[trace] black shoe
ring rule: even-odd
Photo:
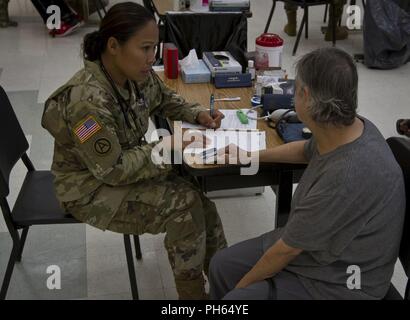
[[[398,133],[398,134],[408,136],[406,137],[410,137],[410,119],[400,119],[396,121],[396,129]]]

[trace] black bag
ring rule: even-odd
[[[410,61],[410,1],[406,0],[376,0],[374,1],[367,1],[364,18],[364,29],[363,33],[364,45],[364,64],[370,68],[389,69],[398,67]]]

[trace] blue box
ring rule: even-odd
[[[211,80],[211,73],[207,66],[206,65],[203,60],[199,60],[199,65],[193,68],[182,68],[181,72],[183,81],[186,83],[209,83]]]
[[[216,88],[232,88],[247,87],[251,87],[252,85],[251,73],[243,73],[241,74],[216,74],[214,79],[214,83]]]

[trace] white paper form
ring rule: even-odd
[[[265,131],[244,131],[240,130],[236,131],[230,130],[218,130],[211,133],[207,133],[206,136],[211,142],[210,147],[206,149],[212,148],[221,149],[231,144],[237,145],[240,148],[244,150],[249,152],[253,152],[266,149],[266,136]]]
[[[221,122],[221,129],[253,129],[253,130],[257,128],[257,120],[253,120],[248,118],[248,124],[242,124],[237,116],[236,111],[237,113],[238,109],[217,109],[224,114],[225,118]],[[207,129],[200,125],[195,124],[191,124],[187,122],[182,122],[182,128],[195,129]],[[247,114],[250,109],[241,109],[244,113],[251,117],[256,118],[258,113],[254,110]]]
[[[196,155],[204,155],[204,158],[212,157],[215,153],[215,151],[222,149],[231,144],[237,145],[240,148],[246,151],[250,152],[254,152],[266,149],[266,135],[265,131],[259,131],[255,130],[251,131],[241,130],[208,130],[203,133],[208,138],[209,142],[206,148],[191,148],[188,146],[184,151],[185,154]]]

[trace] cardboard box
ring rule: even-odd
[[[211,71],[212,77],[219,73],[225,73],[238,74],[242,73],[242,67],[240,63],[234,59],[234,58],[229,52],[225,51],[219,52],[203,52],[203,59],[210,71]]]

